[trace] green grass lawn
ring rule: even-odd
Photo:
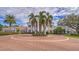
[[[65,35],[65,37],[74,38],[79,39],[79,34],[75,35]]]
[[[19,33],[13,32],[4,32],[0,31],[0,36],[6,35],[10,35],[17,34]]]

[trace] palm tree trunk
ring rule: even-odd
[[[42,24],[41,28],[41,32],[44,32],[44,26]]]
[[[39,21],[37,21],[37,30],[39,33]]]
[[[10,32],[12,32],[11,29],[11,23],[9,24],[10,30]]]
[[[36,22],[36,34],[38,30],[37,31],[38,26]]]
[[[37,28],[36,30],[37,26],[35,22],[34,27],[34,32],[36,35]]]
[[[36,24],[34,24],[33,27],[33,33],[37,34],[36,33]]]
[[[41,34],[41,24],[39,24],[39,31]]]
[[[33,34],[33,24],[31,27],[31,31]]]
[[[48,33],[50,33],[50,24],[48,22]]]
[[[43,31],[46,36],[46,24],[44,24],[43,27],[44,28]]]

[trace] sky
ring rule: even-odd
[[[16,20],[16,23],[19,25],[23,26],[27,26],[29,19],[28,15],[31,13],[34,13],[35,15],[39,13],[41,11],[46,11],[50,13],[53,17],[53,21],[55,26],[57,25],[58,20],[63,19],[65,15],[68,15],[72,13],[79,14],[79,8],[77,7],[0,7],[0,23],[4,25],[8,25],[2,21],[6,20],[5,19],[5,16],[9,14],[12,15],[14,15]]]

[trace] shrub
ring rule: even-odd
[[[21,30],[17,29],[16,31],[19,32]]]
[[[33,36],[45,36],[48,35],[43,33],[45,32],[35,32],[37,33],[32,33]]]
[[[2,29],[3,25],[1,23],[0,25],[0,31],[2,31]]]
[[[54,34],[64,34],[65,33],[65,29],[64,29],[61,27],[57,27],[57,28],[53,30]]]
[[[4,32],[0,31],[0,36],[4,35],[8,35],[19,34],[16,32]]]

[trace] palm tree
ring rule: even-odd
[[[36,31],[38,30],[40,34],[41,33],[43,32],[43,34],[46,34],[46,27],[50,28],[49,29],[48,31],[50,32],[50,29],[52,25],[52,17],[53,19],[52,14],[51,16],[48,12],[47,14],[46,11],[40,11],[38,15],[34,15],[32,12],[29,16],[30,17],[29,20],[32,26],[32,31]],[[36,29],[37,30],[35,30],[35,29]]]
[[[12,15],[6,15],[6,17],[4,21],[4,22],[9,24],[10,28],[12,25],[12,24],[16,24],[15,17]]]
[[[48,33],[52,32],[51,31],[52,23],[52,17],[53,19],[52,15],[50,15],[47,11],[46,16],[47,14],[46,20],[46,24],[48,28]]]
[[[40,11],[39,14],[38,16],[37,14],[37,16],[39,20],[39,32],[44,32],[45,29],[44,29],[46,21],[46,17],[44,13],[46,13],[44,11]]]
[[[11,28],[12,24],[16,24],[15,17],[12,15],[6,15],[6,17],[4,21],[5,23],[9,24],[10,28],[11,31]]]
[[[31,22],[32,32],[35,32],[36,34],[37,29],[36,31],[37,25],[37,23],[35,15],[32,13],[28,16],[30,17],[29,20],[30,24]]]

